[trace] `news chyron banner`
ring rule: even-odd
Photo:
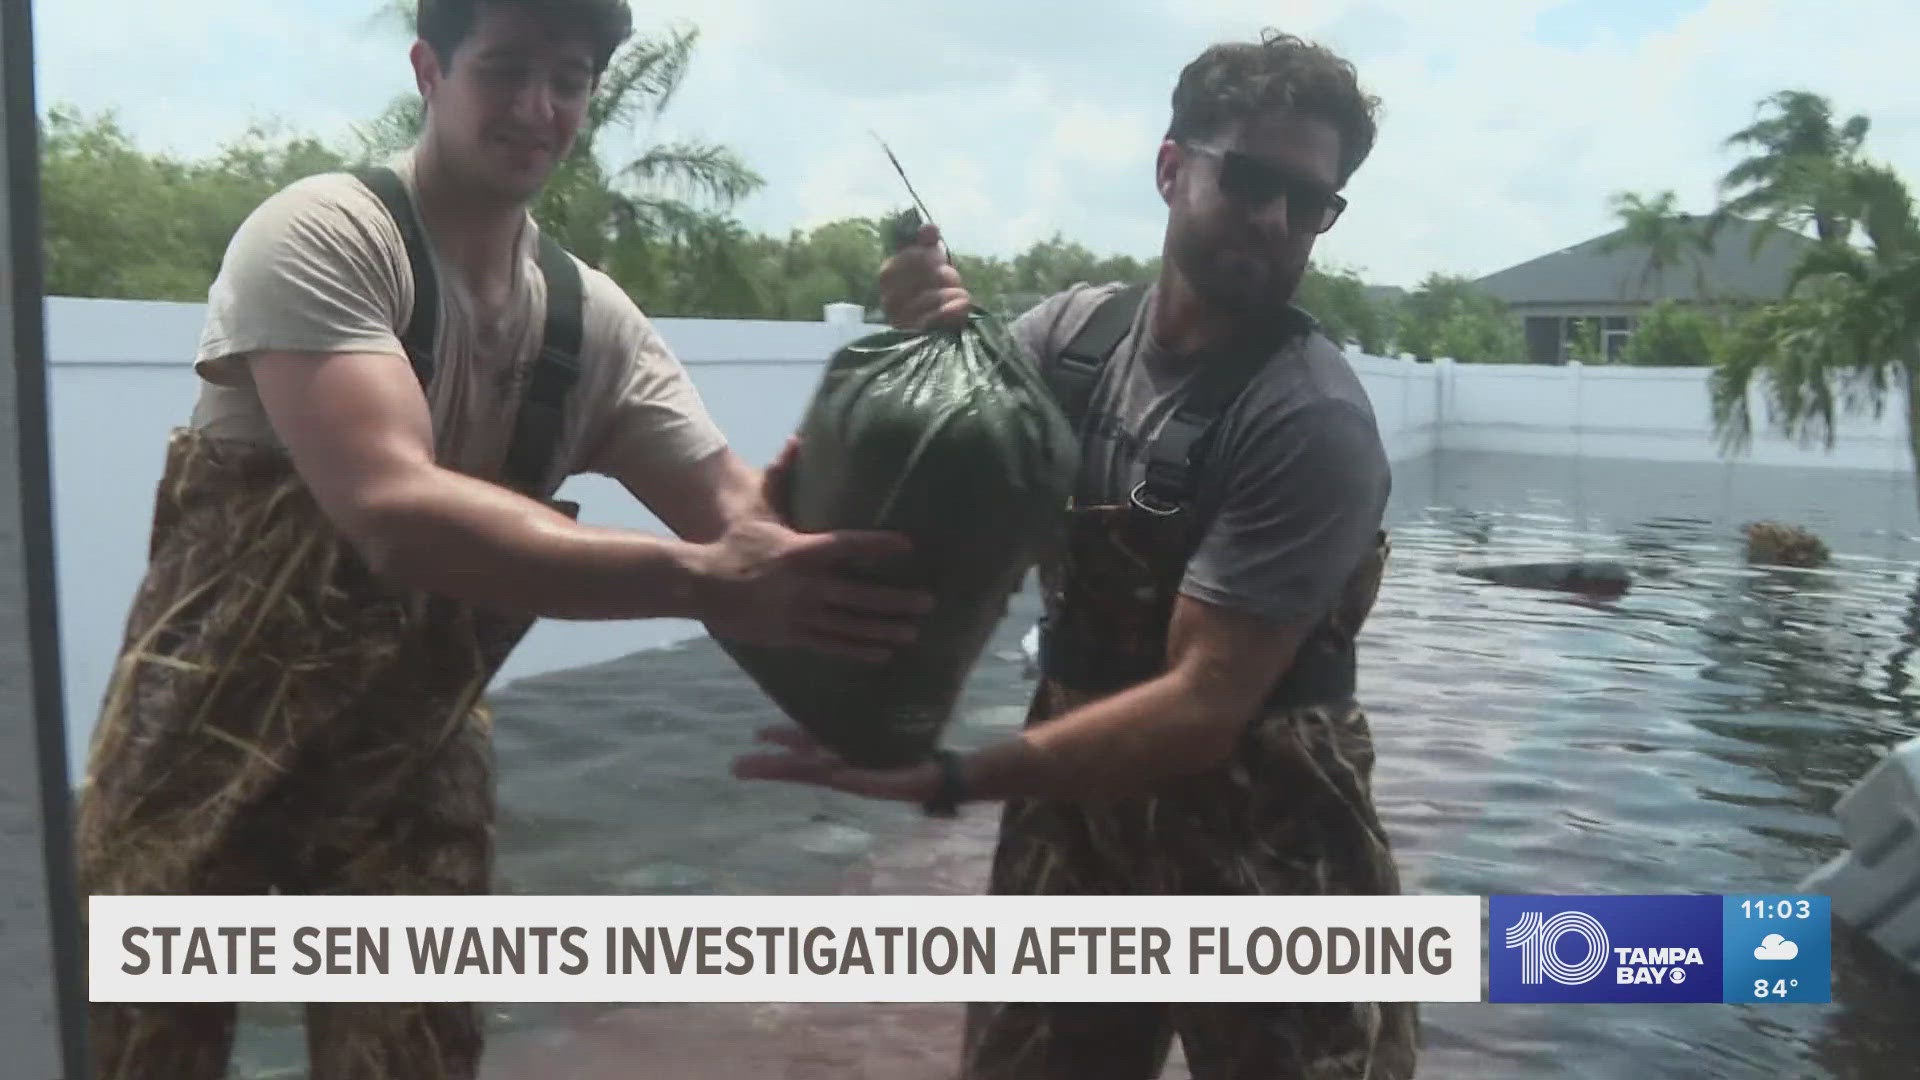
[[[100,897],[90,899],[90,997],[101,1002],[296,1002],[461,1001],[635,1003],[718,1002],[1675,1002],[1804,1003],[1830,1000],[1829,912],[1826,897],[1649,896],[1145,897],[886,896],[382,897]]]
[[[1475,1001],[1481,996],[1482,910],[1477,897],[1216,897],[796,896],[92,898],[91,987],[95,1001],[904,1002],[1008,1001]]]

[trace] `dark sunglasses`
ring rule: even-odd
[[[1322,234],[1333,226],[1348,205],[1343,196],[1320,185],[1286,173],[1252,156],[1239,151],[1184,143],[1189,150],[1219,158],[1221,162],[1218,181],[1222,194],[1230,200],[1252,210],[1265,206],[1277,198],[1285,195],[1289,228]]]

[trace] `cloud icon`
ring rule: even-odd
[[[1754,951],[1755,958],[1761,960],[1792,960],[1798,956],[1798,945],[1779,934],[1767,934],[1762,942]]]

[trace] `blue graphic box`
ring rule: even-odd
[[[1490,1002],[1629,1003],[1783,1003],[1828,1001],[1830,992],[1830,924],[1825,897],[1663,896],[1490,896],[1488,935]]]
[[[1820,895],[1730,895],[1723,898],[1726,1003],[1810,1003],[1831,1001],[1831,926],[1830,897]]]
[[[1722,899],[1718,896],[1492,896],[1487,937],[1490,957],[1489,1000],[1496,1002],[1654,1002],[1677,1003],[1720,1002],[1723,995]]]

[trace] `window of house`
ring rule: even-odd
[[[1562,358],[1562,320],[1557,317],[1530,316],[1524,319],[1524,332],[1529,362],[1544,364],[1558,363]]]

